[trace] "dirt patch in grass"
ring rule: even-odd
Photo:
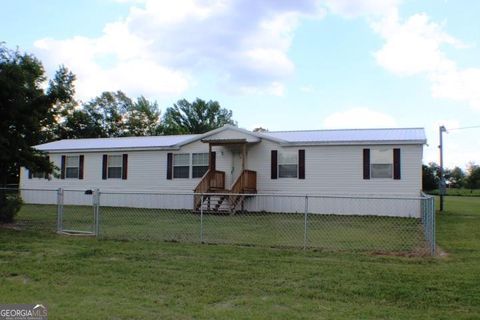
[[[1,225],[0,223],[0,228],[8,229],[11,230],[15,230],[19,231],[24,230],[24,226],[20,225],[22,224],[12,223],[2,223]]]

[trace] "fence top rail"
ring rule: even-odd
[[[65,192],[81,192],[83,193],[88,190],[94,191],[98,189],[101,194],[106,195],[153,195],[204,196],[235,196],[258,197],[275,197],[298,198],[303,197],[322,199],[345,199],[386,200],[425,200],[432,199],[435,197],[422,192],[419,196],[391,195],[367,194],[322,194],[300,193],[236,193],[200,193],[176,191],[167,191],[137,190],[128,191],[120,190],[105,190],[96,188],[72,189],[61,189]],[[57,191],[60,189],[34,188],[0,188],[0,190],[9,191],[27,191],[50,192]]]
[[[180,192],[166,191],[161,191],[163,192],[157,191],[115,191],[107,190],[105,191],[100,189],[100,194],[105,195],[126,195],[130,194],[135,195],[175,195],[192,196],[196,195],[195,193],[191,192],[184,192],[178,191]]]
[[[346,195],[324,194],[296,194],[292,193],[288,194],[280,193],[196,193],[193,195],[200,196],[232,196],[263,197],[279,197],[302,198],[322,198],[355,199],[363,199],[367,200],[371,199],[400,200],[424,200],[432,197],[413,196],[379,195]]]
[[[0,188],[0,191],[57,191],[60,189],[56,188],[16,188],[8,187],[6,188]]]
[[[100,190],[101,194],[113,195],[118,194],[126,195],[130,194],[143,195],[173,195],[204,196],[238,196],[255,197],[255,196],[262,197],[284,197],[297,198],[301,197],[318,198],[330,198],[353,199],[381,199],[404,200],[424,200],[432,197],[413,196],[377,195],[346,195],[324,194],[305,194],[296,193],[298,194],[290,193],[288,194],[284,193],[220,193],[216,192],[212,193],[178,192],[168,191],[114,191],[110,190],[104,191]]]

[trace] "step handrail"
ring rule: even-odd
[[[194,190],[195,195],[194,198],[194,210],[201,204],[201,195],[197,194],[208,193],[212,189],[219,189],[223,190],[225,187],[225,172],[216,170],[208,169],[206,173],[203,176],[200,181],[197,185]]]

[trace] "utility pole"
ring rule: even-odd
[[[446,185],[444,176],[443,157],[443,133],[447,131],[445,127],[446,126],[441,125],[439,128],[439,139],[440,163],[439,191],[440,199],[440,212],[442,212],[444,208],[444,196],[446,192]]]

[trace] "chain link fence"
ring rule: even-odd
[[[53,230],[58,232],[90,235],[105,239],[138,239],[196,243],[226,244],[330,250],[363,251],[386,253],[423,254],[435,255],[435,217],[434,198],[423,194],[417,197],[360,196],[268,194],[205,194],[103,191],[97,190],[47,190],[24,189],[17,191],[25,201],[16,221],[19,228]]]

